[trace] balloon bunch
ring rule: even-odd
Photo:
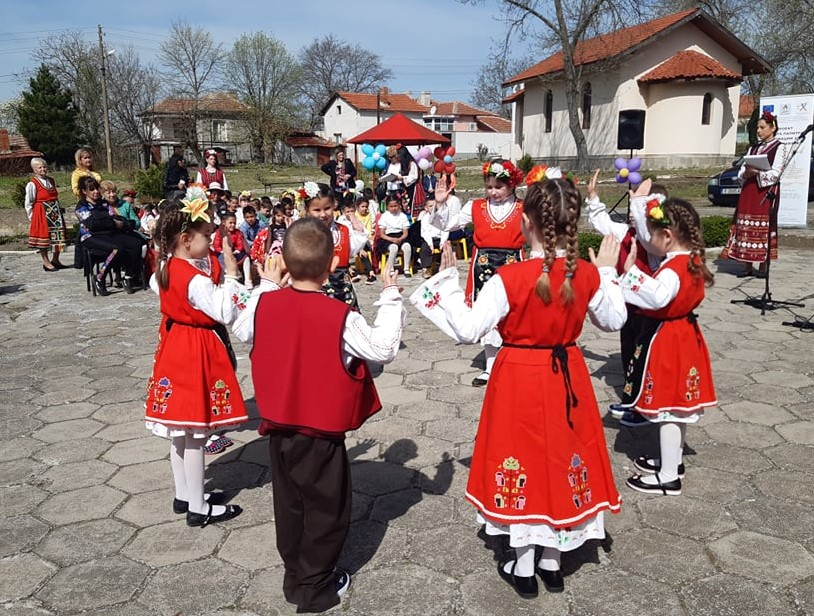
[[[426,171],[432,167],[432,151],[428,146],[424,146],[413,156],[418,166],[422,171]]]
[[[373,169],[384,170],[387,165],[387,160],[385,156],[387,149],[385,145],[381,144],[377,144],[375,147],[371,144],[363,144],[361,150],[365,157],[362,161],[362,166],[367,170],[372,171]]]
[[[438,159],[433,166],[435,173],[446,173],[451,174],[455,172],[456,166],[453,160],[456,150],[454,146],[451,145],[446,148],[440,147],[436,147],[433,152],[434,156]]]
[[[616,179],[617,183],[628,183],[634,185],[640,184],[643,178],[639,172],[643,161],[638,157],[634,157],[628,160],[620,157],[615,159],[614,166],[617,171]]]

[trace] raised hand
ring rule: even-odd
[[[457,266],[457,258],[451,242],[447,241],[442,248],[441,261],[439,271],[442,271],[448,268]]]
[[[393,265],[392,259],[388,259],[384,267],[381,272],[381,276],[382,282],[384,287],[393,286],[397,286],[398,272]]]
[[[282,255],[269,255],[264,263],[258,262],[256,266],[258,273],[261,278],[275,283],[278,287],[284,287],[288,285],[290,278],[285,265]]]
[[[637,242],[632,242],[629,254],[625,261],[623,268],[625,273],[626,273],[632,268],[636,261],[637,253],[638,249],[637,246]]]
[[[592,247],[589,247],[589,257],[591,262],[597,267],[616,267],[621,247],[619,241],[612,235],[605,235],[600,245],[598,253],[595,253]]]
[[[228,234],[223,234],[222,238],[222,242],[225,274],[231,277],[238,277],[239,273],[239,269]]]
[[[587,192],[588,199],[592,199],[598,196],[597,190],[598,178],[600,171],[601,170],[597,168],[588,183]]]
[[[652,181],[649,177],[640,183],[635,191],[630,190],[629,194],[631,198],[635,197],[646,196],[650,195],[650,192],[652,184]]]

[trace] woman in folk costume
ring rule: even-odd
[[[416,308],[457,341],[471,344],[495,326],[503,339],[485,395],[466,490],[466,499],[478,509],[478,519],[489,535],[507,534],[515,557],[500,562],[498,572],[524,599],[538,595],[535,571],[550,593],[564,590],[559,553],[577,548],[587,540],[604,538],[604,511],[620,511],[620,498],[613,479],[601,422],[589,372],[577,342],[587,313],[596,326],[608,331],[619,330],[627,316],[615,269],[620,246],[614,237],[606,236],[597,256],[591,251],[593,264],[578,258],[579,192],[568,179],[533,181],[527,193],[521,218],[523,232],[531,248],[530,260],[503,266],[484,286],[470,309],[459,286],[454,254],[449,244],[445,245],[441,272],[423,284],[410,298]],[[543,547],[538,559],[534,547]]]
[[[32,158],[31,165],[34,175],[26,186],[24,203],[26,212],[30,221],[30,227],[28,243],[30,247],[37,249],[42,259],[44,271],[51,272],[66,267],[60,261],[60,254],[66,245],[66,227],[59,202],[57,189],[54,180],[47,175],[48,169],[46,161],[41,158]],[[48,254],[49,248],[53,250],[53,256],[49,261]]]
[[[786,147],[776,136],[778,128],[777,117],[768,111],[764,111],[757,123],[757,135],[760,142],[749,150],[750,155],[766,155],[771,168],[763,172],[747,164],[742,165],[738,173],[742,186],[728,242],[721,254],[721,258],[729,258],[746,263],[745,268],[737,277],[755,276],[753,264],[760,263],[756,277],[765,278],[767,245],[770,246],[769,259],[777,259],[777,213],[779,205],[779,188],[778,179],[785,165],[787,156]],[[765,197],[770,190],[773,196]]]
[[[523,173],[509,161],[497,160],[485,164],[482,168],[486,197],[468,201],[456,216],[449,221],[446,231],[462,229],[471,223],[474,227],[473,239],[474,245],[466,287],[467,301],[471,306],[483,285],[504,265],[522,260],[522,248],[525,242],[521,228],[523,201],[516,197],[515,190],[523,179]],[[502,339],[496,329],[485,333],[481,343],[484,349],[485,371],[471,382],[474,387],[484,386],[488,381]]]
[[[659,423],[659,458],[638,457],[633,464],[642,473],[628,478],[627,485],[637,491],[662,495],[677,495],[681,493],[684,468],[682,457],[687,424],[697,422],[706,407],[717,405],[708,350],[694,311],[704,299],[706,286],[713,284],[713,276],[706,266],[704,244],[699,215],[691,204],[683,200],[671,198],[660,204],[657,199],[648,203],[647,221],[653,253],[666,258],[651,277],[637,268],[635,245],[625,264],[626,274],[620,280],[626,302],[639,307],[643,322],[635,344],[634,357],[626,374],[622,405],[636,411],[650,422]]]
[[[223,191],[229,190],[225,174],[218,164],[217,153],[215,150],[206,150],[205,155],[206,165],[197,172],[196,183],[208,187],[213,183],[217,183]]]

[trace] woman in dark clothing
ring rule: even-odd
[[[355,187],[356,173],[355,167],[351,161],[346,159],[345,152],[341,147],[336,150],[335,159],[330,161],[322,166],[321,169],[324,173],[330,176],[330,185],[335,194],[340,198],[348,190]]]

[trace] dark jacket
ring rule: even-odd
[[[336,186],[338,164],[336,160],[332,160],[322,166],[321,169],[324,173],[330,176],[330,185],[333,190],[337,192],[337,184]],[[345,158],[344,163],[344,173],[349,175],[346,185],[347,188],[354,188],[356,177],[356,171],[355,167],[351,161]]]
[[[183,159],[181,156],[173,155],[168,161],[165,179],[165,193],[168,194],[178,190],[178,184],[182,179],[188,186],[190,182],[189,172],[186,167],[182,167],[178,165],[178,161]]]

